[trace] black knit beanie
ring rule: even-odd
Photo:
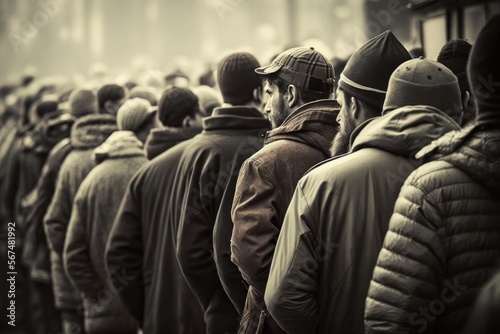
[[[402,63],[413,58],[391,31],[386,31],[376,36],[368,41],[350,57],[340,77],[339,87],[350,95],[382,111],[382,109],[388,85],[389,79],[393,71]]]
[[[497,123],[500,115],[500,51],[497,46],[500,44],[500,13],[492,17],[485,25],[480,32],[472,49],[467,69],[469,81],[477,106],[478,112],[478,122],[493,117]]]
[[[220,91],[222,95],[224,102],[236,105],[246,103],[252,98],[253,90],[262,84],[262,79],[255,71],[260,65],[256,58],[248,52],[237,52],[227,56],[220,61],[217,72],[217,79]]]

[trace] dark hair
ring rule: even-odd
[[[330,92],[320,93],[311,92],[303,90],[295,85],[297,89],[303,102],[305,103],[323,99],[330,99]],[[268,82],[277,86],[280,94],[282,95],[286,93],[287,89],[290,84],[275,74],[266,75],[266,79]]]
[[[108,101],[116,102],[124,98],[126,94],[126,88],[119,85],[113,84],[106,84],[101,87],[98,91],[97,95],[98,105],[100,109],[104,108],[105,102]]]
[[[58,101],[52,100],[48,100],[46,101],[39,101],[36,107],[35,111],[38,118],[42,118],[46,115],[56,111],[58,110]]]
[[[194,118],[196,113],[200,113],[198,98],[190,89],[177,87],[173,86],[173,87],[168,88],[163,92],[158,105],[158,117],[160,121],[164,126],[177,127],[181,127],[184,119],[187,116]]]

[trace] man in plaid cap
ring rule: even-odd
[[[234,223],[231,246],[232,260],[239,268],[245,281],[249,287],[239,333],[253,333],[263,331],[263,333],[279,333],[283,332],[268,314],[264,300],[264,294],[275,246],[285,214],[297,182],[311,166],[329,157],[329,147],[338,126],[336,119],[340,109],[336,101],[332,99],[334,88],[334,72],[332,64],[320,53],[312,48],[299,47],[290,49],[278,55],[269,66],[257,68],[256,72],[266,79],[265,91],[269,95],[265,110],[274,128],[268,132],[262,149],[245,161],[238,178],[232,209],[232,219]]]

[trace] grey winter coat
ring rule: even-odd
[[[61,310],[75,311],[79,312],[83,311],[83,306],[78,292],[69,280],[63,266],[62,258],[68,224],[70,220],[73,201],[75,195],[82,181],[95,165],[93,157],[93,149],[103,143],[111,133],[117,130],[116,121],[113,115],[86,115],[74,123],[71,130],[70,139],[73,149],[65,159],[59,172],[55,192],[50,205],[44,219],[44,224],[49,246],[51,250],[51,267],[56,303],[56,307]]]
[[[106,142],[94,150],[95,159],[98,164],[87,176],[80,186],[74,201],[64,251],[64,262],[66,270],[71,280],[82,294],[84,299],[85,317],[85,328],[88,333],[137,333],[138,324],[128,313],[114,290],[119,288],[124,284],[122,274],[116,272],[108,273],[105,262],[105,247],[117,212],[129,181],[134,174],[147,160],[141,143],[131,131],[116,131],[108,138]]]

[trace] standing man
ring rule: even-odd
[[[243,52],[237,52],[222,59],[218,67],[217,78],[224,102],[223,106],[214,110],[212,116],[204,119],[204,131],[198,136],[192,139],[182,155],[176,175],[182,180],[177,191],[184,198],[181,209],[183,215],[179,227],[177,251],[178,258],[183,274],[203,306],[208,333],[236,333],[238,325],[238,312],[227,296],[221,284],[213,257],[214,249],[212,236],[215,222],[218,215],[230,213],[230,207],[226,208],[223,214],[219,209],[223,196],[234,188],[235,184],[228,181],[236,178],[243,162],[263,146],[265,133],[270,129],[270,125],[259,110],[262,93],[262,79],[253,71],[260,65],[253,55]]]
[[[335,136],[331,150],[331,156],[337,156],[348,152],[356,133],[355,129],[366,121],[381,115],[389,79],[393,71],[403,62],[412,59],[409,53],[391,31],[385,31],[367,42],[350,57],[344,69],[340,75],[340,79],[338,85],[337,96],[341,109],[339,116],[340,129]]]
[[[105,141],[117,128],[115,116],[107,114],[91,114],[79,118],[72,126],[70,137],[70,142],[72,150],[65,158],[58,174],[56,188],[49,207],[44,217],[44,226],[49,246],[51,250],[51,266],[56,306],[61,312],[63,324],[63,330],[64,334],[79,333],[84,333],[84,318],[82,300],[80,294],[70,281],[63,264],[63,252],[67,234],[67,228],[70,221],[74,198],[82,181],[96,164],[92,156],[94,149]]]
[[[173,184],[179,180],[174,173],[187,141],[200,132],[202,120],[198,106],[198,99],[189,88],[168,87],[163,94],[159,104],[158,116],[161,123],[171,125],[170,129],[182,134],[162,141],[162,145],[155,146],[154,159],[142,166],[131,179],[128,184],[111,230],[106,248],[106,260],[109,278],[116,281],[114,273],[119,273],[128,280],[121,280],[117,291],[120,299],[129,312],[138,322],[144,333],[153,334],[171,333],[188,334],[204,333],[205,326],[201,306],[182,275],[175,254],[175,246],[177,231],[177,224],[180,214],[178,209],[181,198],[172,190]],[[146,149],[147,154],[152,152]]]
[[[340,109],[336,101],[331,99],[334,87],[334,73],[332,64],[320,53],[312,48],[299,47],[290,49],[277,56],[271,64],[255,70],[266,80],[265,90],[269,97],[265,110],[274,129],[267,133],[264,147],[245,162],[241,169],[237,183],[232,210],[232,219],[234,223],[231,247],[233,261],[239,268],[249,287],[239,333],[253,333],[261,329],[268,333],[278,333],[282,331],[268,315],[263,299],[274,249],[285,214],[297,182],[311,166],[329,157],[329,147],[338,126],[336,119]]]
[[[408,174],[422,162],[414,159],[415,153],[424,146],[449,131],[458,129],[462,114],[460,91],[456,76],[443,65],[431,60],[417,58],[403,63],[393,73],[390,79],[382,116],[364,124],[355,138],[350,153],[318,165],[300,180],[286,215],[273,261],[265,298],[270,312],[288,334],[303,333],[364,333],[363,317],[365,301],[376,260],[381,247],[399,190]]]
[[[85,314],[85,329],[87,334],[113,333],[124,334],[137,334],[137,323],[127,312],[121,303],[114,289],[119,285],[119,273],[112,273],[114,280],[109,279],[105,263],[105,248],[112,225],[128,183],[137,170],[147,161],[141,139],[145,139],[151,128],[156,125],[155,112],[150,110],[151,104],[142,98],[134,98],[126,101],[119,109],[117,115],[117,130],[101,145],[94,150],[93,157],[97,165],[86,177],[80,186],[75,196],[63,254],[64,265],[68,276],[83,298]]]

